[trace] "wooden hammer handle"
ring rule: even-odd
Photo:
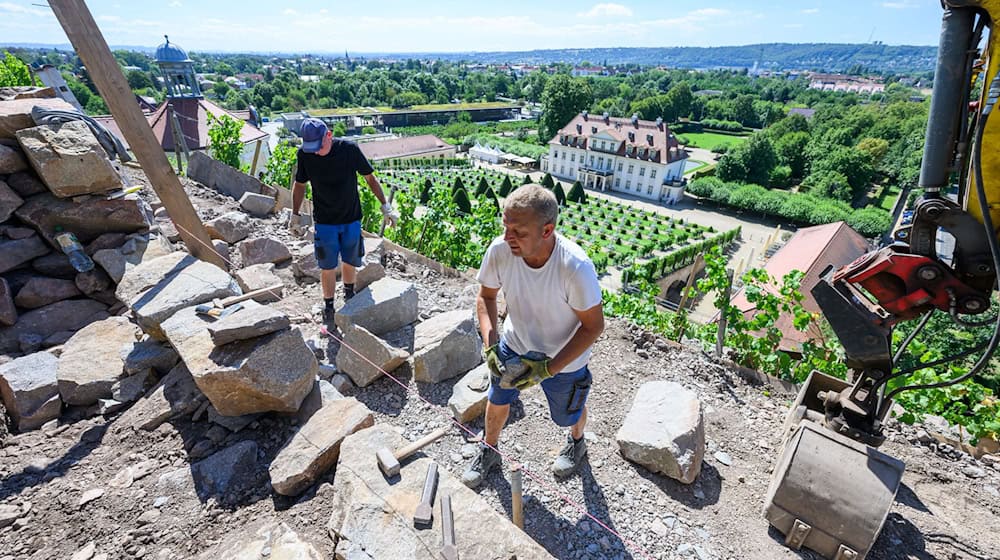
[[[450,431],[451,425],[445,425],[420,439],[405,446],[397,450],[394,454],[397,460],[402,460],[440,438]]]
[[[233,296],[224,299],[220,301],[220,306],[225,307],[237,303],[251,299],[258,296],[270,293],[275,293],[279,290],[283,290],[283,284],[278,284],[268,287],[262,288],[245,293],[241,295]]]

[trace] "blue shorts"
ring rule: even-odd
[[[319,268],[326,270],[338,268],[340,258],[346,263],[356,267],[362,266],[362,258],[364,254],[364,246],[361,234],[361,225],[359,220],[351,223],[338,225],[316,224],[315,229],[314,244],[315,254]]]
[[[587,365],[577,370],[559,373],[541,382],[540,385],[547,399],[552,420],[559,426],[564,427],[572,426],[579,421],[587,399],[592,381],[592,376]],[[504,389],[499,386],[499,379],[491,375],[491,383],[487,395],[490,403],[498,405],[508,405],[518,398],[520,391],[516,389]],[[502,339],[498,346],[498,356],[502,362],[516,355]]]

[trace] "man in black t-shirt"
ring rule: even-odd
[[[336,276],[340,259],[344,262],[341,272],[345,300],[353,298],[356,267],[361,266],[364,247],[361,232],[362,213],[356,175],[361,174],[381,205],[382,214],[389,225],[394,225],[399,216],[386,201],[381,187],[368,160],[355,143],[333,138],[326,125],[321,120],[309,118],[303,121],[300,130],[303,143],[297,154],[297,168],[292,195],[292,215],[288,224],[292,233],[298,236],[302,234],[298,214],[304,195],[306,182],[311,183],[315,229],[314,247],[318,264],[321,270],[321,280],[324,302],[323,318],[329,327],[333,325]]]

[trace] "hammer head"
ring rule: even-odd
[[[390,449],[384,447],[379,449],[376,454],[379,467],[385,476],[388,478],[398,475],[400,471],[400,464],[398,460]]]

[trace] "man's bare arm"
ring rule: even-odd
[[[292,210],[293,214],[298,214],[305,194],[306,185],[297,181],[294,181],[292,191]]]
[[[380,183],[373,173],[363,176],[370,189],[382,205],[387,202],[382,189]]]
[[[476,310],[481,336],[486,347],[490,347],[497,343],[499,339],[497,329],[498,319],[497,296],[500,289],[494,288],[489,288],[481,285],[476,305]]]
[[[581,324],[569,341],[550,361],[548,368],[551,373],[557,374],[594,344],[604,329],[605,324],[602,303],[584,311],[573,310]]]

